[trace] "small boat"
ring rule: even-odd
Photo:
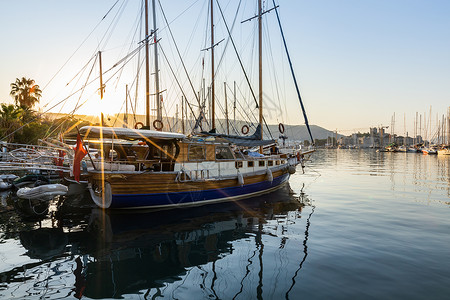
[[[50,183],[50,180],[46,176],[39,174],[28,174],[24,176],[16,179],[15,179],[12,184],[18,189],[23,187],[27,187],[34,186],[38,183],[46,183],[44,184]]]
[[[439,155],[450,155],[450,146],[444,146],[444,147],[438,150],[437,153]]]
[[[437,150],[433,148],[423,148],[422,151],[423,154],[426,155],[432,155],[437,154]]]
[[[404,145],[398,147],[398,152],[401,152],[406,153],[408,150],[406,146]]]
[[[9,189],[13,186],[12,182],[16,179],[18,178],[18,176],[11,174],[7,174],[3,175],[0,175],[0,191]]]
[[[68,191],[68,187],[64,185],[60,184],[47,184],[31,188],[29,187],[20,188],[17,192],[17,197],[24,199],[30,199],[49,200],[59,195],[66,195]]]

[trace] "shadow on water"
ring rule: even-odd
[[[140,212],[106,211],[85,205],[78,209],[70,205],[83,202],[84,196],[51,204],[48,219],[30,223],[15,234],[9,234],[9,238],[18,238],[31,261],[1,273],[0,295],[7,295],[4,291],[13,290],[16,295],[36,295],[37,282],[46,282],[46,298],[61,297],[64,293],[79,298],[83,295],[92,298],[119,298],[125,295],[144,294],[144,298],[161,295],[172,283],[183,284],[194,269],[204,276],[200,286],[186,283],[185,289],[199,289],[210,298],[245,298],[248,293],[246,284],[255,285],[255,281],[247,279],[252,274],[258,278],[256,286],[252,286],[257,298],[262,298],[264,236],[270,237],[278,235],[269,225],[283,224],[283,231],[291,214],[299,219],[303,208],[311,203],[303,192],[298,195],[293,194],[288,185],[279,190],[261,197],[235,202],[184,209]],[[238,281],[233,277],[236,292],[229,293],[219,284],[220,278],[216,263],[232,255],[236,250],[234,243],[238,241],[248,241],[254,237],[255,242],[252,246],[251,255],[245,259],[246,265]],[[284,292],[287,299],[295,284],[307,255],[308,232],[314,207],[307,218],[303,247],[303,254],[297,261],[297,266]],[[51,281],[59,282],[63,279],[73,283],[53,291]],[[281,233],[278,248],[282,250],[288,238]],[[36,272],[47,266],[50,270]],[[58,205],[57,210],[52,210],[52,205]],[[1,230],[7,234],[8,227]]]

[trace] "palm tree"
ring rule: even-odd
[[[37,103],[38,103],[41,96],[41,90],[39,89],[39,85],[36,85],[34,79],[27,79],[23,76],[22,79],[16,78],[15,83],[11,83],[11,90],[10,95],[15,99],[15,104],[26,110],[30,109]]]
[[[9,105],[2,103],[0,109],[0,131],[1,139],[7,137],[7,142],[12,142],[14,139],[14,133],[21,125],[20,119],[23,112],[22,108],[20,108],[11,104]]]

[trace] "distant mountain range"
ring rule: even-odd
[[[306,127],[306,125],[284,125],[285,129],[285,134],[289,140],[310,140],[310,137]],[[319,126],[315,125],[310,125],[311,132],[314,139],[326,139],[329,137],[335,137],[335,132],[331,131]],[[269,128],[274,138],[278,138],[280,134],[278,129],[278,125],[269,125]],[[342,137],[342,135],[338,133],[338,138]]]

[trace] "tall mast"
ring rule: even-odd
[[[211,81],[212,79],[211,88],[211,126],[214,131],[215,128],[215,88],[214,71],[215,73],[214,66],[214,38],[213,7],[213,0],[211,0],[210,3],[210,13],[211,33]]]
[[[236,81],[234,81],[234,96],[233,111],[233,123],[235,127],[236,121]]]
[[[226,89],[227,85],[226,87],[226,82],[224,82],[224,89],[225,105],[225,109],[226,123],[227,133],[229,136],[229,122],[228,109],[227,94]]]
[[[157,115],[157,119],[161,121],[162,121],[162,111],[160,95],[159,78],[158,56],[157,34],[156,21],[156,11],[155,0],[152,0],[153,16],[153,33],[152,31],[154,38],[154,50],[155,78],[155,95],[156,101]]]
[[[447,145],[450,145],[450,107],[448,108],[447,119]]]
[[[181,110],[182,122],[181,120],[182,128],[182,133],[185,134],[185,130],[184,115],[184,99],[182,95],[181,98]]]
[[[261,0],[258,0],[258,29],[259,51],[259,119],[261,139],[263,139],[263,111],[262,113],[263,107],[263,101],[262,80],[262,7]],[[263,151],[263,149],[261,145],[260,147],[260,153],[264,152]]]
[[[128,84],[126,84],[125,102],[126,105],[124,117],[123,118],[123,123],[124,121],[123,127],[126,128],[128,127]]]
[[[99,62],[100,80],[100,89],[101,101],[103,98],[104,90],[102,74],[102,64],[101,51],[98,51]],[[101,126],[104,126],[104,116],[102,111],[101,114]]]
[[[146,77],[146,124],[147,128],[150,128],[150,102],[149,95],[150,97],[149,86],[149,56],[148,35],[148,1],[144,0],[145,4],[145,51],[146,57],[145,59]]]

